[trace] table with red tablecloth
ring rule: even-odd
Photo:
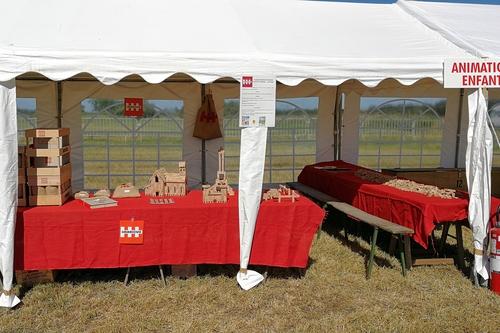
[[[30,207],[19,208],[15,239],[15,269],[35,270],[43,269],[111,268],[172,264],[239,264],[239,242],[238,199],[237,195],[229,197],[228,203],[202,204],[202,191],[191,191],[186,197],[173,197],[174,205],[151,205],[149,197],[117,199],[118,207],[91,209],[78,200],[72,200],[61,206]],[[261,202],[249,264],[283,267],[306,267],[313,237],[324,216],[323,210],[306,198],[302,197],[294,203],[287,201],[282,202],[268,201]],[[144,220],[143,245],[119,244],[120,220]]]
[[[468,218],[468,197],[447,199],[438,197],[430,197],[423,194],[401,190],[396,188],[362,179],[356,175],[356,171],[365,168],[339,160],[309,165],[304,168],[298,178],[299,182],[334,197],[371,214],[401,225],[409,227],[415,231],[413,239],[425,248],[427,248],[429,238],[437,223],[460,221]],[[492,213],[500,203],[500,200],[492,197]],[[337,168],[323,168],[328,166]]]

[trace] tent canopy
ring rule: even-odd
[[[404,1],[399,1],[398,4],[411,15],[415,17],[429,28],[437,32],[454,44],[462,48],[470,53],[479,57],[500,57],[500,6],[491,4],[458,3],[440,2]]]
[[[0,81],[6,81],[27,72],[38,72],[53,80],[62,80],[83,72],[89,73],[105,84],[112,84],[131,74],[138,74],[149,83],[158,83],[178,72],[186,73],[203,84],[224,77],[238,78],[245,73],[275,75],[280,82],[293,86],[310,77],[328,85],[337,85],[353,77],[372,87],[387,78],[394,78],[405,84],[410,84],[422,78],[427,77],[442,81],[442,63],[444,58],[471,57],[470,53],[449,42],[437,32],[427,28],[398,4],[378,4],[288,0],[267,1],[263,0],[212,0],[142,1],[138,0],[76,1],[50,0],[39,2],[18,0],[0,3],[0,12],[7,13],[0,22]],[[19,24],[20,19],[31,24]]]

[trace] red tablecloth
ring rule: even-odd
[[[15,245],[15,268],[28,270],[41,269],[102,268],[144,266],[164,264],[239,264],[238,195],[229,198],[228,204],[203,204],[201,191],[193,191],[184,197],[175,197],[173,205],[150,205],[148,197],[120,199],[117,207],[90,209],[77,200],[71,201],[62,206],[19,208]],[[306,198],[302,197],[296,202],[262,202],[258,218],[250,260],[250,264],[286,267],[303,267],[307,266],[309,251],[313,237],[324,216],[324,211]],[[131,219],[144,220],[144,245],[119,245],[119,220]]]
[[[378,184],[359,178],[354,173],[362,167],[341,161],[332,161],[306,166],[298,177],[299,182],[339,199],[367,212],[398,224],[410,227],[416,232],[412,238],[426,249],[428,238],[435,227],[435,223],[449,222],[462,220],[467,218],[468,206],[468,200],[464,198],[448,199],[429,197],[418,193],[403,191],[386,185]],[[317,166],[335,166],[339,168],[347,168],[347,171],[334,171],[314,168]],[[492,197],[492,212],[500,204],[500,200]]]

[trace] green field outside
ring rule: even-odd
[[[149,117],[138,120],[126,118],[112,119],[108,116],[99,115],[89,122],[91,115],[84,115],[82,122],[85,126],[84,149],[85,187],[89,189],[104,188],[113,188],[122,182],[133,182],[140,187],[144,186],[152,172],[160,166],[173,171],[177,168],[177,161],[182,160],[182,132],[183,120],[173,112],[167,116]],[[380,117],[372,117],[371,123],[365,122],[360,131],[359,158],[358,164],[373,168],[408,167],[435,167],[440,165],[441,139],[441,130],[438,123],[426,120],[426,124],[406,127],[401,137],[401,128],[394,128],[394,116],[391,121],[380,122]],[[316,143],[316,118],[313,114],[300,117],[291,117],[277,113],[277,128],[271,129],[268,140],[265,182],[280,183],[295,180],[304,165],[315,163]],[[230,183],[237,183],[239,168],[239,130],[235,119],[225,119],[225,134],[226,166]],[[33,127],[34,120],[32,112],[17,117],[19,130]],[[132,134],[135,135],[135,153],[132,147]],[[500,166],[500,157],[494,161],[494,166]],[[216,175],[207,175],[207,182],[211,180]],[[24,136],[20,134],[20,143],[24,142]],[[500,155],[500,150],[495,146],[495,153]]]

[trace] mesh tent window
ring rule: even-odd
[[[268,184],[295,181],[300,172],[305,165],[315,163],[316,159],[316,133],[318,114],[318,107],[319,99],[315,96],[314,97],[284,98],[276,100],[276,127],[268,129],[264,183]],[[229,182],[233,184],[238,183],[240,145],[239,143],[241,130],[238,123],[239,99],[226,99],[224,105],[224,141],[226,165],[226,170]]]
[[[444,115],[446,107],[446,98],[420,98],[416,99],[394,98],[361,97],[359,128],[359,148],[358,163],[363,166],[379,170],[383,168],[409,168],[440,167],[441,146],[443,131]]]
[[[183,110],[183,102],[179,100],[144,100],[144,106],[145,112],[144,117],[137,118],[123,116],[123,100],[99,99],[87,99],[82,102],[82,124],[84,167],[84,189],[113,188],[122,183],[130,182],[140,187],[144,186],[151,175],[155,170],[161,167],[174,170],[178,169],[178,161],[182,160]]]

